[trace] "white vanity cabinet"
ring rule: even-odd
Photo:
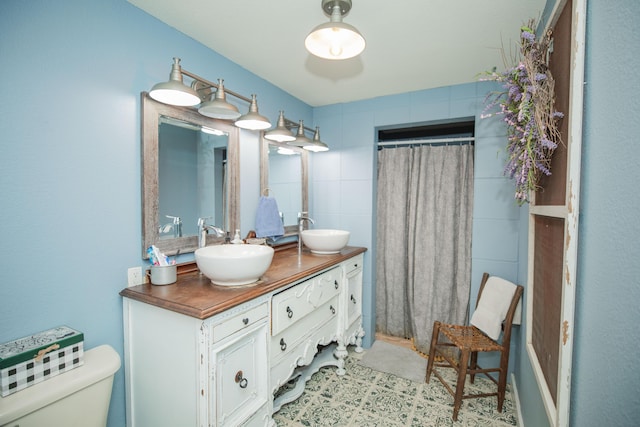
[[[201,320],[138,301],[124,299],[125,342],[125,373],[127,377],[127,426],[266,426],[271,425],[272,399],[268,389],[267,350],[269,302],[266,296],[228,310],[212,318]]]
[[[275,427],[272,416],[282,405],[298,397],[304,390],[305,383],[321,366],[334,365],[339,376],[343,374],[348,345],[356,345],[356,351],[362,351],[362,267],[364,248],[348,247],[339,254],[331,255],[297,254],[296,250],[285,250],[276,254],[270,268],[257,285],[229,288],[216,286],[189,265],[175,284],[164,286],[141,285],[122,290],[124,324],[127,425],[131,427],[163,426],[198,427],[222,426]],[[280,387],[296,378],[295,386]]]

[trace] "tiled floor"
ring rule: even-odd
[[[341,377],[336,375],[334,367],[326,367],[315,373],[306,385],[304,393],[296,400],[282,407],[274,416],[277,426],[285,427],[302,426],[331,426],[378,427],[409,426],[419,427],[438,426],[493,426],[504,427],[517,425],[517,419],[510,388],[508,388],[502,414],[497,411],[495,397],[464,400],[456,423],[451,419],[453,399],[440,382],[434,376],[429,384],[413,382],[393,375],[375,371],[357,363],[362,355],[355,353],[351,350],[346,364],[347,374]],[[466,391],[477,390],[496,387],[488,379],[476,378],[475,385],[468,384]],[[443,372],[451,380],[450,369]]]

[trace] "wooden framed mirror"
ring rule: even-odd
[[[152,244],[167,255],[193,252],[198,246],[198,218],[207,218],[207,224],[229,231],[239,228],[240,219],[239,204],[239,160],[238,149],[239,129],[232,124],[200,115],[195,109],[162,104],[149,97],[148,93],[142,92],[141,100],[142,198],[142,244],[143,260],[148,258],[147,250]],[[221,243],[225,240],[208,235],[208,243]]]
[[[283,217],[285,236],[297,235],[297,216],[299,212],[308,212],[308,151],[301,148],[268,140],[263,137],[261,141],[260,190],[262,195],[275,198]]]

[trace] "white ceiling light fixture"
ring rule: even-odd
[[[304,146],[303,148],[309,151],[315,152],[319,152],[328,151],[329,147],[325,143],[320,140],[320,134],[319,127],[316,126],[316,127],[313,139],[311,145]]]
[[[174,58],[169,81],[155,84],[149,93],[149,96],[157,101],[167,104],[179,106],[192,106],[200,104],[201,100],[197,92],[193,89],[183,83],[183,76],[179,58]]]
[[[289,145],[298,147],[303,148],[313,145],[312,140],[305,135],[305,129],[303,120],[299,121],[298,129],[295,140],[287,143]]]
[[[276,128],[273,129],[265,133],[264,137],[272,141],[281,142],[288,142],[293,141],[296,139],[292,132],[286,125],[286,120],[284,116],[284,111],[281,111],[280,110]]]
[[[333,60],[339,60],[348,59],[357,56],[364,50],[366,43],[364,38],[360,32],[353,26],[342,22],[342,17],[348,13],[352,6],[352,0],[322,0],[321,6],[325,14],[330,17],[330,22],[322,24],[314,28],[305,40],[305,47],[312,54],[321,58]]]
[[[254,130],[262,130],[270,128],[271,124],[269,120],[265,117],[259,114],[258,111],[256,95],[252,93],[251,97],[252,97],[248,113],[240,117],[236,120],[234,124],[238,127],[245,129]]]
[[[213,118],[230,120],[234,120],[240,117],[241,114],[236,106],[227,102],[223,83],[223,79],[218,79],[217,89],[212,100],[202,103],[198,110],[199,113],[205,116]]]

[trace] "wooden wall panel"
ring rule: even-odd
[[[535,193],[535,205],[564,205],[566,200],[567,150],[569,117],[571,53],[571,41],[572,29],[571,25],[572,15],[571,1],[569,1],[562,12],[553,30],[553,49],[549,61],[549,68],[555,81],[555,88],[556,100],[555,104],[556,110],[561,112],[566,116],[558,122],[563,143],[558,146],[554,153],[551,164],[551,176],[542,176],[540,183],[541,189]]]
[[[532,342],[554,402],[556,398],[561,322],[562,281],[564,245],[564,234],[565,224],[563,219],[543,216],[535,216],[535,231],[534,284]]]

